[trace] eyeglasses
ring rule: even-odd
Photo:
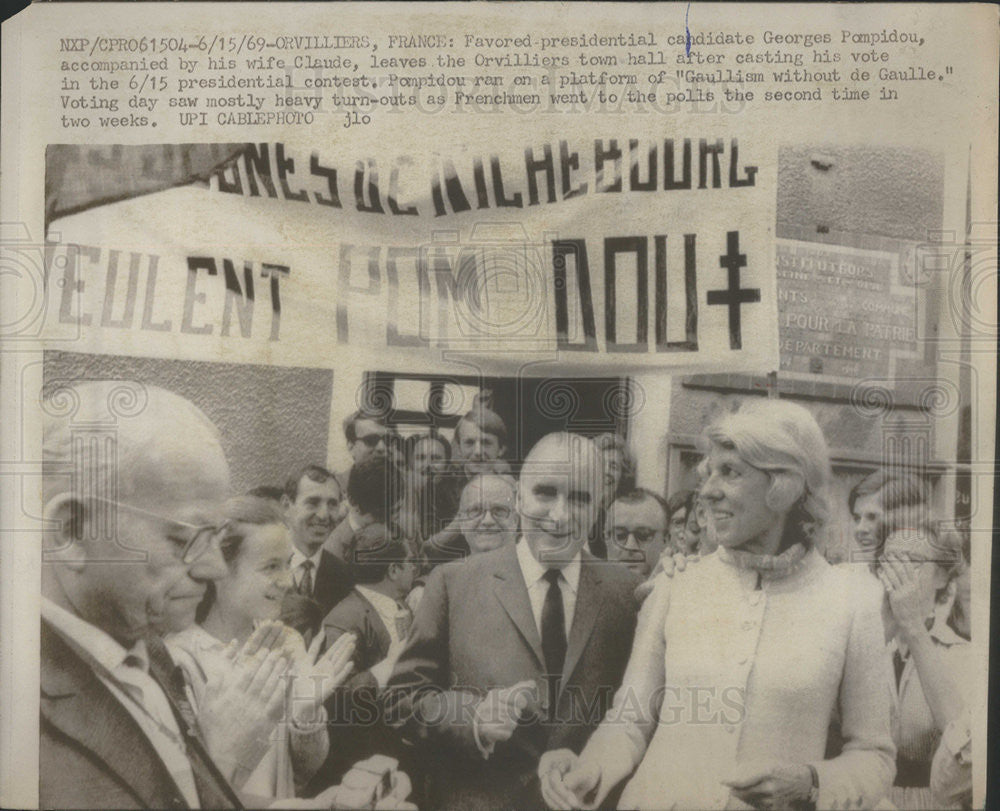
[[[482,519],[488,511],[494,520],[498,522],[502,522],[510,518],[513,510],[505,505],[491,506],[488,510],[481,506],[477,506],[469,509],[463,512],[463,517],[469,520],[478,521]]]
[[[625,528],[615,527],[610,534],[618,545],[623,546],[627,543],[630,536],[634,536],[636,540],[639,544],[647,544],[654,539],[657,534],[657,530],[642,527],[632,530]]]
[[[386,442],[388,435],[383,433],[374,433],[356,437],[359,441],[363,442],[368,448],[373,449],[381,442]]]
[[[209,550],[216,539],[220,539],[229,529],[232,522],[226,521],[218,525],[209,524],[197,525],[171,518],[125,503],[99,497],[94,499],[121,508],[138,515],[150,518],[184,528],[191,533],[186,537],[173,534],[166,536],[182,546],[181,559],[186,566],[195,562]]]

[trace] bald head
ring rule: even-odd
[[[457,519],[472,554],[488,551],[516,540],[518,521],[515,507],[517,486],[512,477],[506,475],[490,474],[473,477],[462,491]]]
[[[593,442],[582,436],[566,433],[554,433],[543,437],[532,449],[525,460],[518,485],[518,508],[521,518],[521,531],[533,554],[543,565],[558,568],[569,562],[586,543],[597,515],[599,505],[602,464],[599,453]]]
[[[184,398],[160,388],[122,381],[89,381],[58,389],[43,404],[43,457],[48,467],[43,483],[45,517],[53,526],[46,536],[47,555],[43,569],[43,592],[126,645],[148,633],[182,630],[192,623],[207,582],[225,576],[226,568],[217,544],[204,542],[221,517],[221,507],[229,489],[229,473],[216,428],[200,410]]]
[[[118,380],[114,381],[85,381],[54,390],[43,402],[43,459],[55,473],[46,476],[43,484],[46,501],[56,494],[73,489],[75,496],[113,494],[124,501],[139,491],[150,495],[180,483],[190,484],[213,496],[226,497],[229,485],[229,472],[216,427],[201,410],[183,397],[158,387]]]

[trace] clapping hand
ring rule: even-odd
[[[268,651],[255,642],[252,647],[249,640],[240,650],[234,640],[223,652],[231,667],[219,669],[210,675],[199,708],[199,722],[209,751],[238,788],[268,749],[270,735],[283,713],[285,692],[284,678],[289,668],[289,660],[278,651]]]
[[[591,761],[583,761],[569,749],[560,749],[544,753],[537,768],[543,797],[549,808],[555,811],[562,809],[591,809],[596,807],[596,793],[601,781],[601,769],[599,764]]]
[[[323,704],[330,695],[347,680],[353,668],[352,658],[355,650],[356,638],[354,634],[341,635],[326,652],[320,653],[325,636],[320,632],[306,651],[303,644],[303,654],[296,659],[293,666],[291,695],[297,718],[310,707],[313,711]],[[301,644],[301,636],[294,632],[298,636]]]

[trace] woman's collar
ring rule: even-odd
[[[804,544],[796,543],[776,555],[770,555],[754,553],[743,550],[719,547],[718,554],[723,561],[739,569],[760,573],[762,580],[780,580],[799,570],[802,566],[808,550]]]

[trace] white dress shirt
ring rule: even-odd
[[[390,644],[397,644],[402,641],[398,626],[397,619],[404,616],[409,619],[408,609],[403,609],[397,602],[390,597],[378,591],[363,585],[356,585],[355,590],[371,603],[387,630],[390,638]]]
[[[527,589],[536,626],[541,636],[541,621],[543,606],[550,585],[544,576],[548,568],[537,561],[523,537],[518,542],[516,547],[517,557]],[[581,555],[578,551],[570,562],[564,566],[557,581],[559,585],[563,600],[566,634],[568,639],[574,616],[581,568]]]
[[[322,546],[318,548],[315,554],[308,558],[300,551],[296,547],[293,551],[289,566],[292,570],[297,592],[301,587],[301,583],[304,572],[302,566],[307,560],[312,562],[311,572],[313,591],[315,590],[316,578],[323,550]]]
[[[534,620],[540,638],[542,634],[541,622],[544,603],[549,587],[549,583],[544,577],[549,568],[539,563],[532,553],[527,541],[521,538],[516,545],[517,560],[527,589]],[[582,554],[578,553],[563,567],[557,580],[563,601],[566,637],[568,642],[574,616],[581,569]],[[473,728],[475,742],[484,759],[489,758],[494,750],[495,742],[484,743],[479,736],[479,719],[477,715]]]
[[[191,767],[181,733],[166,696],[160,686],[148,673],[148,655],[145,644],[140,640],[128,651],[102,630],[43,597],[41,603],[41,615],[91,667],[96,675],[135,720],[152,744],[191,809],[201,808]],[[128,659],[136,664],[125,664]]]
[[[390,648],[403,641],[397,621],[405,616],[407,625],[412,617],[408,607],[403,607],[390,597],[375,590],[362,585],[356,585],[355,590],[371,603],[385,626],[390,638]],[[370,672],[380,688],[384,688],[388,681],[395,663],[395,658],[387,657],[370,668]]]

